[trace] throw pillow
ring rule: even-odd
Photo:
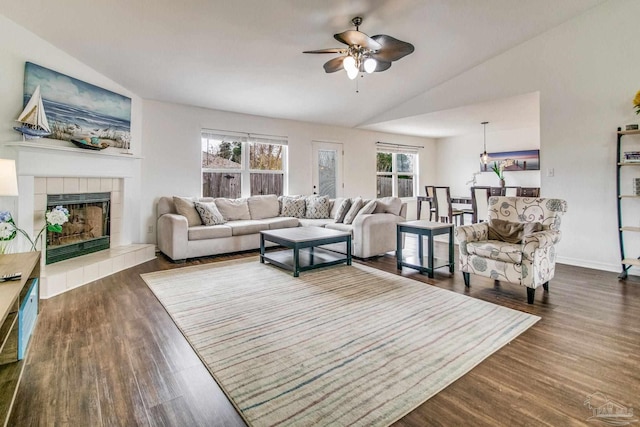
[[[202,225],[202,222],[200,216],[197,211],[194,203],[196,199],[194,198],[188,198],[184,197],[174,196],[173,199],[176,210],[178,214],[183,216],[187,219],[189,227],[200,225]]]
[[[497,240],[515,244],[523,242],[522,241],[523,236],[539,231],[542,231],[542,224],[538,222],[527,223],[513,222],[497,219],[490,219],[488,226],[488,240]]]
[[[304,198],[286,197],[282,197],[282,205],[281,216],[293,217],[300,218],[305,218],[305,213],[306,203]]]
[[[364,205],[358,212],[355,218],[354,217],[354,221],[355,223],[355,219],[362,215],[368,214],[372,214],[375,210],[377,204],[376,200],[371,200],[365,204]]]
[[[259,196],[252,196],[248,198],[248,205],[251,219],[261,219],[277,217],[280,213],[280,209],[277,196],[275,195],[261,195]]]
[[[361,197],[356,197],[352,202],[352,204],[349,210],[345,216],[343,222],[345,224],[351,224],[355,218],[357,214],[362,207],[363,206],[363,202]]]
[[[334,219],[336,223],[341,223],[343,222],[345,217],[351,206],[351,201],[348,197],[342,201],[335,214]]]
[[[223,224],[226,222],[223,216],[218,209],[215,202],[195,202],[195,207],[200,216],[203,224],[208,226],[213,225],[218,225]]]
[[[233,199],[221,198],[216,198],[215,203],[218,209],[226,221],[237,220],[247,220],[251,219],[248,204],[246,198]]]
[[[305,198],[305,217],[311,219],[315,219],[330,218],[330,204],[328,196],[309,196]]]
[[[397,197],[384,197],[376,200],[376,207],[373,213],[390,213],[399,216],[402,208],[402,200]]]

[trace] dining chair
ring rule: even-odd
[[[444,222],[453,223],[454,218],[459,218],[460,225],[464,224],[463,210],[455,209],[452,206],[450,191],[450,187],[446,186],[434,186],[435,195],[434,200],[435,200],[436,216],[436,220],[439,222]]]
[[[471,188],[472,196],[473,224],[474,223],[484,222],[488,220],[488,200],[490,196],[491,191],[491,187],[481,187],[480,186]]]
[[[538,187],[521,187],[521,196],[524,197],[540,197],[540,188]]]
[[[435,187],[433,186],[425,186],[425,192],[427,196],[429,199],[429,221],[432,221],[433,219],[436,215],[436,206],[435,191]]]
[[[505,191],[504,187],[490,187],[490,195],[493,196],[503,196]]]
[[[506,188],[505,186],[505,191],[504,196],[511,197],[520,197],[521,195],[521,187],[517,186],[507,186]]]

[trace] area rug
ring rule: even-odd
[[[189,267],[141,275],[247,423],[252,426],[386,426],[402,417],[464,374],[538,321],[539,317],[489,303],[361,265],[329,267],[302,273],[295,279],[290,273],[252,259]]]

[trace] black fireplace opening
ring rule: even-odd
[[[104,192],[100,193],[62,194],[47,195],[47,211],[57,206],[64,206],[69,212],[68,222],[62,225],[62,232],[58,233],[49,231],[46,232],[46,265],[72,258],[110,248],[110,192]]]

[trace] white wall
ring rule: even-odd
[[[159,197],[176,195],[201,196],[201,151],[200,132],[202,128],[287,136],[289,145],[288,155],[289,163],[289,194],[312,194],[312,161],[311,140],[318,140],[344,143],[344,195],[351,196],[376,197],[375,167],[376,161],[375,141],[382,141],[426,147],[419,152],[421,160],[420,188],[435,178],[435,142],[431,139],[386,134],[382,133],[240,114],[146,100],[144,106],[143,137],[145,141],[143,152],[142,229],[146,230],[155,225],[155,206]],[[149,233],[145,242],[155,242],[155,233]],[[409,212],[415,216],[415,202]]]
[[[23,107],[24,62],[29,61],[132,98],[131,150],[136,156],[142,152],[142,111],[141,98],[20,26],[0,14],[0,144],[19,141],[23,138],[12,127],[16,125],[15,121]],[[139,160],[125,159],[125,166],[113,163],[118,161],[116,157],[105,157],[94,161],[91,157],[79,160],[78,156],[61,151],[43,151],[32,156],[6,146],[0,145],[0,157],[17,159],[19,180],[20,204],[14,198],[0,197],[0,208],[11,210],[14,217],[22,219],[32,218],[34,212],[21,212],[29,208],[29,203],[23,203],[23,199],[29,194],[33,195],[33,176],[43,176],[47,174],[55,176],[114,176],[114,170],[120,170],[119,176],[126,176],[127,180],[124,208],[125,214],[134,215],[134,219],[123,228],[122,243],[137,242],[141,239],[137,214],[140,210],[140,173]],[[45,139],[35,140],[43,145],[56,144]],[[27,231],[33,229],[31,224],[17,224]],[[74,147],[70,142],[60,142],[60,144]]]
[[[436,160],[437,176],[434,185],[450,185],[452,195],[469,195],[472,184],[466,183],[473,179],[473,173],[479,171],[479,156],[483,150],[483,131],[479,127],[479,133],[472,135],[466,135],[437,139],[437,153]],[[487,128],[487,152],[497,152],[540,149],[540,135],[539,128],[534,128],[515,129],[491,132]],[[504,171],[506,186],[540,187],[540,171]],[[476,174],[476,186],[499,186],[499,179],[493,171]],[[468,171],[463,174],[459,171]]]
[[[480,65],[388,112],[377,119],[382,121],[436,111],[539,91],[541,112],[540,121],[541,163],[544,169],[554,167],[555,177],[541,176],[542,194],[567,199],[568,212],[563,220],[563,238],[558,251],[561,262],[615,271],[619,269],[619,253],[617,237],[615,166],[616,127],[640,121],[632,109],[632,101],[636,91],[640,89],[637,18],[640,14],[640,0],[611,0],[555,28]],[[640,223],[640,212],[637,208],[628,221],[633,225]],[[630,240],[638,242],[640,236],[630,236]],[[640,256],[640,250],[628,256]]]

